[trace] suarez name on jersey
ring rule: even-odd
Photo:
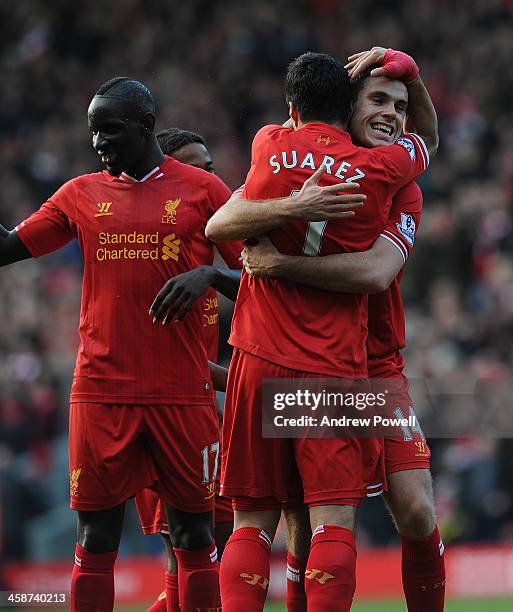
[[[413,134],[402,135],[397,144],[369,149],[355,146],[346,132],[325,123],[311,122],[297,131],[277,125],[266,126],[257,133],[253,142],[251,167],[242,193],[246,199],[259,200],[289,196],[300,189],[307,178],[322,164],[326,168],[319,184],[324,185],[350,180],[360,185],[359,191],[367,196],[364,206],[352,217],[341,221],[319,222],[295,222],[268,234],[276,247],[285,254],[315,256],[366,250],[371,247],[387,223],[392,199],[396,192],[425,171],[429,161],[428,152],[421,138]],[[367,375],[365,342],[366,338],[367,298],[362,295],[319,290],[282,279],[254,279],[243,273],[232,326],[231,344],[282,366],[331,376],[360,377]]]

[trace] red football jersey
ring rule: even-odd
[[[276,247],[285,254],[314,256],[369,249],[386,224],[393,195],[425,170],[429,161],[427,149],[421,138],[413,134],[403,135],[395,145],[367,149],[355,146],[347,133],[331,125],[313,122],[296,131],[276,125],[265,126],[257,134],[253,142],[251,167],[244,189],[244,197],[252,200],[285,197],[300,189],[306,179],[323,163],[327,169],[320,183],[357,182],[368,199],[352,218],[330,222],[295,222],[268,234]],[[231,344],[282,366],[320,374],[344,377],[361,377],[367,374],[365,343],[367,310],[367,296],[320,290],[280,279],[255,279],[243,273],[232,325]]]
[[[199,300],[182,322],[165,327],[152,323],[148,310],[156,294],[169,278],[204,264],[212,264],[214,245],[205,238],[204,231],[207,220],[232,195],[225,184],[215,175],[166,157],[162,164],[138,182],[125,174],[114,177],[105,172],[80,176],[63,185],[42,207],[17,227],[20,237],[33,256],[37,257],[57,249],[76,237],[83,255],[84,271],[79,333],[80,342],[70,399],[75,402],[204,404],[212,401],[203,322],[203,302]],[[228,264],[238,263],[240,244],[225,244],[222,249]]]
[[[401,371],[404,364],[399,350],[405,346],[405,325],[404,306],[400,289],[400,283],[404,269],[402,269],[387,291],[379,294],[368,295],[368,327],[367,348],[369,377],[382,378]],[[416,183],[412,182],[397,193],[393,199],[388,223],[379,236],[387,240],[401,253],[404,263],[412,251],[422,212],[422,192]]]

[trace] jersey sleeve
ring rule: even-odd
[[[389,216],[388,223],[379,236],[388,241],[400,252],[404,262],[407,260],[413,248],[416,234],[420,223],[423,202],[422,193],[420,189],[416,183],[412,182],[400,190],[393,198]]]
[[[240,260],[240,256],[243,246],[242,241],[233,241],[231,242],[216,243],[216,247],[225,262],[230,269],[242,269],[242,264]],[[210,214],[213,214],[230,199],[232,193],[222,180],[217,177],[213,176],[214,181],[210,189],[212,209]]]
[[[76,227],[69,217],[66,211],[76,209],[77,190],[72,181],[62,186],[54,195],[29,217],[18,225],[16,229],[20,238],[33,257],[38,257],[57,250],[76,237]]]
[[[408,184],[422,174],[427,168],[429,164],[429,152],[422,138],[416,134],[411,133],[403,134],[393,145],[377,147],[372,150],[372,154],[377,161],[382,164],[384,169],[388,176],[388,179],[396,190]]]

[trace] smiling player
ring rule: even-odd
[[[412,250],[421,215],[422,195],[416,183],[411,183],[394,196],[388,222],[375,244],[366,252],[314,258],[288,256],[280,253],[267,238],[260,237],[257,245],[246,246],[243,255],[246,271],[258,277],[279,277],[324,289],[369,292],[367,358],[370,378],[397,378],[404,381],[404,392],[398,398],[397,408],[406,417],[412,409],[413,403],[407,392],[407,381],[403,374],[404,360],[400,352],[405,344],[404,308],[399,287],[403,266]],[[409,610],[417,612],[438,612],[443,610],[445,576],[443,548],[436,523],[429,463],[430,453],[421,430],[405,432],[404,438],[391,437],[385,440],[385,459],[388,488],[385,498],[400,533],[403,552],[403,586]],[[398,56],[407,66],[412,58],[391,50],[375,49],[352,57],[360,61],[360,69],[351,73],[358,78],[353,84],[354,108],[349,128],[354,141],[363,146],[372,147],[393,144],[401,133],[409,93],[403,82],[409,75],[403,71],[394,73],[396,80],[383,75],[383,69]],[[309,549],[309,524],[301,509],[285,509],[287,519],[289,554],[288,560],[287,603],[289,612],[305,612],[304,576]],[[423,121],[423,109],[413,103],[408,106],[408,122],[415,127],[415,120]],[[373,64],[385,63],[383,67],[376,69]]]
[[[201,305],[197,303],[171,333],[144,316],[164,280],[199,266],[212,257],[213,246],[204,236],[205,221],[231,196],[227,187],[216,176],[164,156],[154,134],[155,104],[146,86],[124,76],[107,81],[93,97],[87,114],[94,147],[108,171],[78,177],[63,185],[41,208],[0,241],[0,265],[39,255],[54,251],[76,237],[84,257],[84,281],[79,332],[80,344],[71,393],[70,428],[70,484],[71,506],[78,513],[78,538],[71,584],[71,608],[77,612],[109,612],[113,609],[114,589],[113,570],[120,538],[125,501],[142,488],[152,487],[166,503],[173,527],[170,535],[178,561],[181,610],[203,610],[219,607],[218,567],[212,533],[214,473],[219,445],[219,432],[207,360]]]
[[[224,610],[263,610],[269,575],[269,552],[283,504],[300,497],[302,485],[314,533],[307,571],[311,577],[306,586],[309,610],[349,610],[354,592],[355,549],[353,532],[357,508],[379,468],[381,449],[378,440],[308,440],[263,439],[260,433],[262,380],[268,378],[359,377],[367,375],[364,328],[365,298],[356,294],[319,291],[280,279],[260,280],[243,275],[232,326],[231,342],[237,347],[230,369],[225,410],[222,491],[235,499],[235,530],[227,545],[221,568],[221,590]],[[267,204],[232,201],[209,221],[206,234],[215,241],[257,236],[272,230],[270,237],[279,249],[294,255],[325,255],[371,248],[388,216],[392,195],[426,169],[429,154],[422,139],[414,135],[399,140],[397,145],[366,150],[353,146],[346,131],[351,97],[347,75],[341,66],[327,55],[308,53],[291,63],[286,78],[286,93],[293,127],[272,125],[260,129],[253,142],[252,164],[242,196],[252,199],[272,199]],[[277,199],[298,188],[315,169],[315,176],[330,184],[337,179],[358,180],[367,199],[358,213],[342,222],[287,223],[286,207]],[[329,580],[314,580],[320,574],[330,576]],[[319,452],[325,460],[318,463]]]

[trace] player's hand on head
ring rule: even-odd
[[[382,62],[382,70],[384,71],[384,75],[390,78],[396,78],[401,80],[406,83],[409,83],[416,79],[419,75],[419,69],[414,59],[409,55],[403,52],[391,49],[387,49]]]
[[[193,270],[181,274],[168,280],[156,296],[150,308],[149,313],[153,318],[153,323],[160,322],[165,326],[171,322],[180,322],[188,313],[196,301],[211,287],[215,277],[213,266],[202,266]]]
[[[351,80],[355,80],[368,68],[376,64],[382,64],[383,59],[387,50],[385,47],[374,47],[370,50],[356,53],[348,57],[348,63],[344,66],[346,69]],[[373,71],[372,76],[381,76],[377,74],[382,68]]]
[[[250,275],[260,278],[267,278],[276,275],[276,267],[281,255],[269,238],[265,236],[260,236],[257,241],[253,240],[251,243],[245,242],[245,247],[241,253],[241,258],[246,272]]]
[[[381,64],[381,67],[376,68],[371,71],[370,75],[375,77],[384,76],[391,78],[396,78],[402,80],[406,83],[413,81],[419,74],[419,69],[413,58],[404,52],[388,49],[381,47],[374,47],[370,50],[354,54],[348,57],[348,62],[345,67],[351,80],[355,80],[368,68],[376,64]]]
[[[310,221],[318,221],[334,219],[342,219],[353,216],[358,208],[362,207],[366,199],[365,195],[357,192],[359,183],[339,183],[332,185],[320,186],[319,182],[325,171],[325,166],[321,165],[310,178],[306,180],[301,189],[294,199],[294,216],[299,219]]]

